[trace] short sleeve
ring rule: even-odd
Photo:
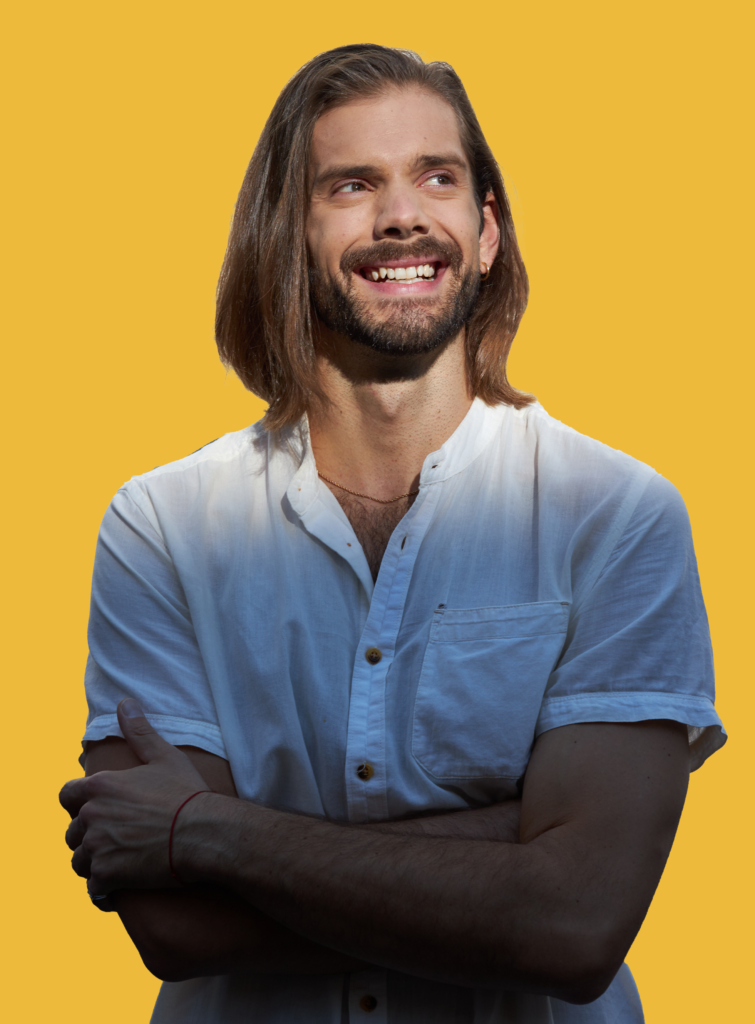
[[[726,734],[714,707],[714,676],[709,632],[686,509],[676,489],[666,479],[655,475],[644,490],[624,532],[588,593],[575,595],[565,647],[548,683],[536,730],[537,735],[554,727],[582,722],[634,722],[653,719],[672,719],[688,725],[692,771],[725,743]]]
[[[83,742],[122,735],[117,723],[116,708],[120,700],[128,696],[138,699],[155,729],[171,743],[196,746],[227,758],[212,694],[179,575],[161,536],[156,515],[150,513],[149,502],[143,497],[139,505],[126,486],[118,492],[106,513],[99,534],[95,558],[88,637],[90,651],[85,676],[89,713]]]

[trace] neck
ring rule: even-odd
[[[467,413],[473,400],[467,389],[464,353],[464,332],[436,352],[413,356],[381,354],[334,334],[323,338],[318,346],[318,374],[330,404],[309,414],[310,434],[318,471],[345,487],[385,500],[416,489],[424,459],[446,441]]]

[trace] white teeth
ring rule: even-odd
[[[372,269],[365,273],[369,278],[376,282],[379,280],[393,280],[412,281],[416,279],[434,279],[436,275],[435,266],[428,264],[415,266],[392,268],[380,267],[376,269]]]

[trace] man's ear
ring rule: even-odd
[[[480,261],[486,263],[490,268],[499,251],[500,237],[497,202],[494,193],[488,192],[482,207],[482,213],[483,221],[480,236]]]

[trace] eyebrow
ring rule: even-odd
[[[464,169],[465,171],[470,169],[466,160],[457,153],[437,154],[419,155],[414,163],[417,168],[426,168],[432,166],[451,166]]]
[[[342,165],[327,167],[315,178],[313,185],[314,189],[328,181],[340,178],[365,177],[370,177],[375,175],[379,171],[375,165]]]
[[[375,165],[348,165],[344,164],[325,168],[315,179],[312,187],[315,189],[327,182],[341,178],[368,178],[380,174],[380,169]],[[448,153],[446,154],[420,154],[414,160],[412,165],[414,169],[419,170],[434,166],[446,166],[460,168],[465,171],[469,171],[468,162],[457,153]]]

